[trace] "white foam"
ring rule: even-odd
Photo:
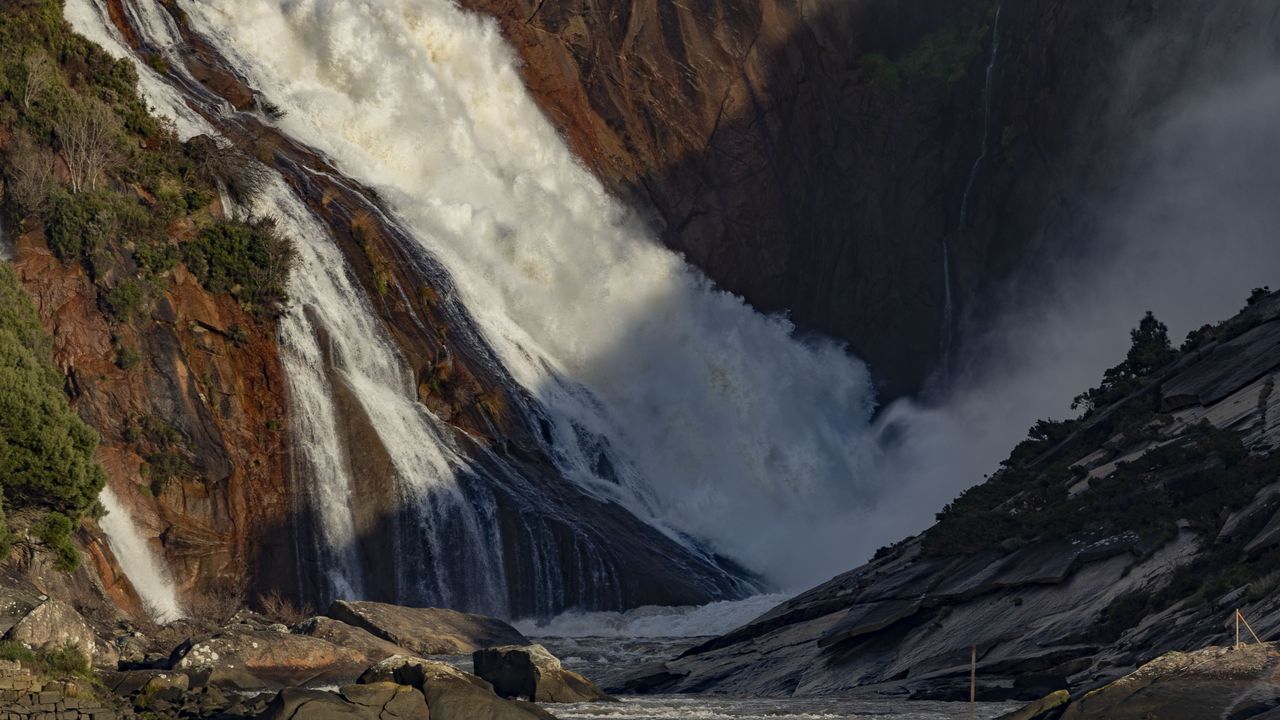
[[[562,470],[579,484],[667,527],[693,534],[781,584],[796,584],[849,564],[846,545],[816,541],[847,533],[865,499],[876,492],[864,470],[874,453],[866,441],[873,398],[865,368],[831,343],[805,345],[793,339],[788,321],[759,315],[732,296],[717,291],[682,259],[661,247],[578,163],[530,99],[494,22],[462,11],[448,0],[353,3],[328,0],[220,0],[182,3],[196,27],[212,39],[254,86],[288,113],[279,124],[290,134],[327,152],[344,172],[378,188],[414,230],[418,241],[449,268],[464,302],[509,371],[551,411]],[[617,482],[597,472],[600,447],[610,447]],[[814,550],[798,556],[790,549],[803,544]]]
[[[716,602],[701,606],[673,607],[646,606],[622,612],[568,612],[547,621],[523,620],[513,623],[521,632],[531,637],[583,638],[588,637],[645,638],[672,638],[718,636],[744,625],[786,600],[790,596],[782,594],[763,594],[742,600]]]

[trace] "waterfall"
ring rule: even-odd
[[[981,168],[989,152],[991,118],[994,75],[997,66],[1000,44],[999,29],[1003,3],[997,7],[992,26],[991,49],[985,75],[983,94],[983,116],[980,152],[971,167],[961,199],[957,229],[964,229],[968,224],[970,197]],[[944,391],[949,387],[954,325],[954,311],[950,244],[945,237],[942,242],[944,286],[944,306],[942,326],[942,384]]]
[[[460,10],[448,1],[361,4],[321,1],[236,0],[182,3],[192,22],[272,102],[287,112],[278,125],[291,136],[321,150],[346,174],[380,190],[423,251],[440,260],[505,368],[540,404],[551,423],[553,452],[566,476],[662,526],[706,540],[717,549],[785,584],[815,572],[793,550],[838,539],[850,518],[877,491],[864,471],[874,452],[866,440],[873,397],[865,367],[832,344],[797,342],[785,319],[760,316],[735,297],[715,290],[704,277],[662,246],[583,169],[529,97],[495,22]],[[611,473],[600,470],[602,452],[609,453]]]
[[[168,575],[157,561],[126,510],[112,490],[108,487],[101,492],[99,499],[108,513],[98,522],[122,570],[143,602],[146,610],[156,621],[169,622],[185,616],[184,612],[178,600],[175,588]]]
[[[237,0],[180,3],[191,25],[284,115],[275,121],[284,133],[323,152],[344,174],[378,191],[416,252],[441,264],[504,374],[520,386],[555,472],[606,507],[622,506],[701,558],[711,549],[787,587],[843,569],[860,514],[880,492],[869,469],[879,454],[869,426],[874,400],[866,368],[833,342],[797,342],[786,319],[759,315],[665,249],[583,169],[528,96],[495,22],[467,13],[446,0],[371,4]],[[610,520],[596,529],[534,478],[483,447],[456,448],[453,431],[416,400],[407,364],[347,266],[332,234],[278,174],[271,173],[266,189],[243,212],[274,216],[302,254],[279,335],[288,385],[295,478],[314,515],[317,548],[299,548],[323,568],[330,596],[368,596],[372,583],[393,584],[397,600],[505,613],[512,583],[538,599],[537,613],[577,605],[602,609],[625,605],[626,561],[610,555]],[[352,506],[369,488],[341,432],[353,402],[393,465],[396,547],[379,551],[396,559],[393,577],[371,577]],[[144,63],[136,62],[146,96],[161,112],[178,116],[181,134],[213,133],[179,95],[200,90],[196,82],[169,83]],[[151,48],[168,54],[181,73],[181,39],[155,0],[137,0],[124,5]],[[67,0],[67,15],[78,29],[121,56],[129,56],[97,0]],[[527,557],[502,556],[513,532]]]

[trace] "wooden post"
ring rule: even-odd
[[[970,695],[969,718],[973,720],[975,711],[976,695],[976,644],[971,647],[971,676]]]
[[[1239,650],[1241,646],[1240,639],[1240,614],[1238,608],[1235,612],[1235,649]]]
[[[1243,616],[1241,612],[1237,610],[1238,621],[1243,623],[1245,627],[1254,639],[1255,643],[1261,644],[1262,642]]]

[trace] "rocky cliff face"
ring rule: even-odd
[[[788,694],[866,692],[926,698],[967,697],[970,651],[976,646],[980,697],[1039,697],[1053,690],[1096,688],[1165,651],[1197,649],[1228,640],[1236,607],[1264,639],[1280,629],[1280,596],[1273,592],[1280,573],[1280,488],[1275,449],[1280,443],[1280,407],[1274,389],[1280,366],[1280,294],[1258,295],[1242,315],[1194,338],[1177,360],[1116,391],[1120,399],[1099,405],[1078,422],[1040,424],[989,482],[968,492],[940,514],[940,523],[922,535],[882,550],[874,561],[798,596],[738,630],[693,649],[631,685],[665,691]]]
[[[526,83],[584,161],[614,191],[651,215],[664,240],[724,287],[766,312],[787,312],[800,328],[839,337],[870,364],[886,399],[915,391],[937,367],[951,333],[958,343],[980,336],[1006,301],[1014,279],[1032,301],[1051,262],[1096,250],[1104,197],[1121,189],[1139,142],[1185,80],[1202,65],[1229,57],[1262,13],[1249,1],[1208,5],[1180,0],[1109,2],[946,0],[910,3],[720,0],[690,5],[648,2],[465,0],[464,6],[495,15],[525,64]],[[954,327],[946,327],[944,243],[950,248]],[[990,75],[990,118],[985,116],[987,71],[996,30],[1001,44]]]
[[[255,322],[231,297],[208,294],[190,274],[181,269],[147,316],[113,327],[98,305],[97,293],[81,267],[64,264],[49,252],[38,232],[17,239],[14,262],[54,341],[54,361],[67,377],[67,388],[76,409],[104,438],[97,455],[112,484],[146,535],[167,558],[178,586],[193,593],[243,589],[262,546],[257,528],[282,525],[290,510],[284,481],[287,452],[281,435],[284,421],[283,385],[272,325]],[[125,347],[137,352],[137,366],[123,368],[120,355]]]

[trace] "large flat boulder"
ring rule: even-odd
[[[563,667],[560,661],[541,645],[504,646],[479,650],[472,655],[475,674],[492,685],[495,693],[505,698],[524,698],[541,703],[569,703],[611,701],[615,700],[586,678]]]
[[[479,648],[503,645],[526,645],[530,642],[511,625],[490,617],[437,608],[412,608],[366,601],[337,601],[326,612],[326,616],[366,631],[377,637],[420,655],[470,654]]]
[[[417,658],[399,656],[384,660],[369,669],[359,680],[360,684],[394,683],[415,688],[425,696],[431,720],[554,720],[554,716],[534,704],[505,699],[495,694],[490,684],[482,679],[443,663]]]
[[[408,654],[406,649],[376,636],[363,629],[329,617],[319,616],[302,621],[292,628],[293,633],[318,638],[342,647],[356,650],[362,653],[374,663],[393,656]]]
[[[417,689],[393,683],[377,683],[364,685],[347,685],[334,692],[296,688],[287,688],[279,692],[260,716],[260,720],[392,720],[424,720],[429,717],[425,696]]]
[[[174,669],[188,673],[199,684],[209,684],[243,690],[319,684],[352,683],[376,658],[371,658],[360,649],[344,647],[319,638],[244,625],[229,627],[211,637],[195,642],[174,664]]]

